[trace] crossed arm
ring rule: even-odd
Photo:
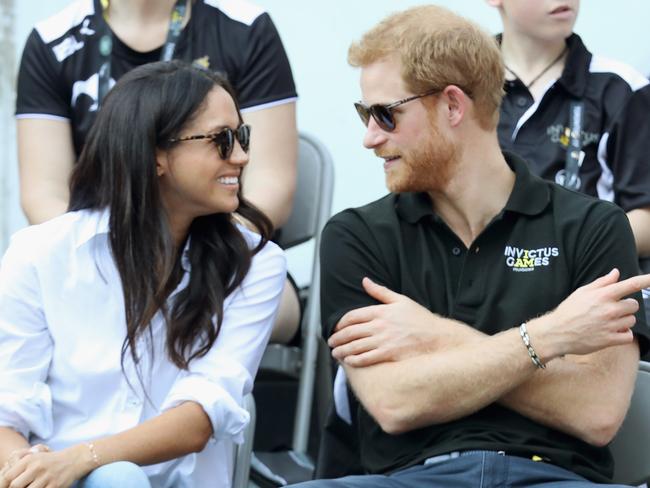
[[[650,276],[636,277],[618,282],[618,271],[614,271],[575,291],[556,310],[527,323],[531,340],[538,354],[548,365],[544,372],[539,372],[530,360],[516,328],[489,337],[464,324],[433,314],[408,298],[365,279],[363,285],[367,293],[383,304],[354,310],[343,316],[330,340],[334,356],[343,362],[349,381],[361,402],[387,433],[398,433],[437,423],[442,423],[466,416],[493,402],[498,402],[538,422],[568,433],[594,445],[603,445],[609,442],[622,422],[632,394],[638,359],[638,347],[629,328],[634,325],[638,301],[624,297],[650,284]]]

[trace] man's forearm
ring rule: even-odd
[[[612,347],[584,356],[568,356],[556,359],[548,364],[543,374],[535,375],[498,399],[500,403],[537,422],[569,434],[593,445],[604,445],[608,443],[620,426],[629,405],[635,382],[635,374],[629,373],[636,370],[639,356],[638,345],[634,344]]]
[[[513,329],[469,344],[422,355],[397,362],[382,363],[364,368],[346,367],[346,372],[353,389],[362,403],[384,430],[390,433],[400,433],[433,424],[443,423],[464,417],[494,402],[535,374],[536,370],[521,342],[518,331]]]

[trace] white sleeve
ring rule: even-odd
[[[249,414],[242,408],[244,395],[252,391],[253,381],[272,330],[286,276],[286,264],[283,252],[274,244],[270,242],[253,257],[250,270],[239,287],[225,299],[222,325],[215,343],[206,355],[191,362],[187,371],[182,371],[162,405],[161,410],[172,408],[186,401],[194,401],[200,404],[211,420],[214,439],[232,438],[235,442],[243,441],[243,431],[249,420]]]
[[[34,263],[29,260],[33,243],[29,241],[29,234],[23,231],[15,235],[0,265],[0,425],[12,428],[28,439],[31,432],[42,438],[50,437],[52,430],[52,406],[50,389],[46,382],[47,375],[52,357],[53,344],[43,311],[38,276]]]

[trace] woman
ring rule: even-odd
[[[22,55],[18,77],[16,109],[22,207],[30,223],[41,223],[64,212],[69,203],[68,179],[87,139],[87,134],[104,102],[102,94],[126,73],[137,66],[162,59],[180,59],[193,62],[226,75],[238,94],[246,123],[252,125],[255,135],[250,151],[254,164],[246,171],[244,195],[270,218],[276,230],[285,224],[290,214],[296,182],[297,136],[295,113],[296,91],[288,59],[275,25],[265,10],[247,1],[216,2],[208,0],[75,0],[59,12],[37,23],[29,36]],[[272,336],[274,342],[288,343],[295,337],[300,322],[300,305],[296,288],[287,280],[281,307]]]
[[[285,260],[279,248],[269,241],[270,221],[241,197],[240,177],[248,160],[249,134],[227,81],[212,72],[173,61],[141,66],[126,74],[109,93],[71,178],[70,212],[45,223],[16,233],[0,267],[0,426],[0,486],[67,487],[78,481],[78,487],[113,486],[198,487],[231,485],[233,442],[239,440],[249,417],[241,407],[242,397],[249,391],[271,329],[285,277]],[[235,223],[234,211],[253,224],[260,236]]]

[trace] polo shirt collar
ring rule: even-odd
[[[503,154],[508,165],[515,173],[515,181],[513,189],[503,210],[528,215],[536,215],[542,212],[546,208],[550,201],[550,190],[547,182],[536,176],[531,173],[527,163],[517,155],[505,151]]]
[[[564,69],[558,83],[573,96],[577,98],[583,98],[587,86],[589,70],[592,58],[592,54],[587,49],[578,34],[573,34],[566,39],[568,51]]]
[[[558,82],[568,93],[577,98],[582,98],[586,90],[588,74],[592,56],[578,35],[573,32],[566,40],[568,51],[564,69]],[[500,47],[502,39],[502,34],[497,34],[495,37]]]
[[[513,189],[503,210],[528,215],[536,215],[543,211],[550,202],[550,191],[546,182],[531,173],[525,161],[512,153],[503,152],[505,159],[510,168],[515,172],[515,181]],[[403,220],[412,224],[416,223],[424,217],[429,216],[438,217],[433,208],[431,200],[427,193],[401,193],[396,195],[396,210]]]

